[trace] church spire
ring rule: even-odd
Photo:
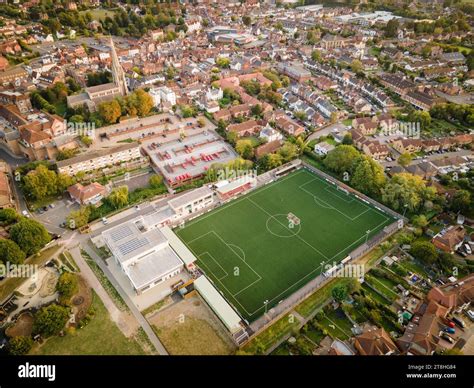
[[[124,96],[128,94],[128,90],[124,73],[122,67],[119,62],[112,37],[111,35],[110,38],[111,57],[112,61],[112,70],[113,82],[119,87],[120,93]]]

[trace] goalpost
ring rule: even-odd
[[[336,185],[337,190],[342,192],[346,194],[346,195],[350,195],[349,191],[348,190],[344,188],[339,186],[340,185]]]

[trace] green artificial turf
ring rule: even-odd
[[[267,308],[274,306],[317,276],[346,257],[352,251],[393,222],[393,218],[351,195],[347,194],[306,169],[301,169],[281,179],[256,190],[188,223],[185,227],[175,230],[178,235],[198,259],[197,264],[245,319],[253,321],[265,312],[264,301],[268,301]],[[300,225],[291,225],[287,218],[290,212],[300,219]]]

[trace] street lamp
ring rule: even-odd
[[[405,217],[405,214],[408,207],[408,204],[404,204],[404,208],[403,217]]]

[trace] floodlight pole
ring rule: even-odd
[[[370,234],[370,229],[366,231],[366,245],[368,241],[369,232]]]
[[[266,300],[262,303],[264,303],[265,309],[265,314],[267,314],[267,306],[269,301],[267,300]]]

